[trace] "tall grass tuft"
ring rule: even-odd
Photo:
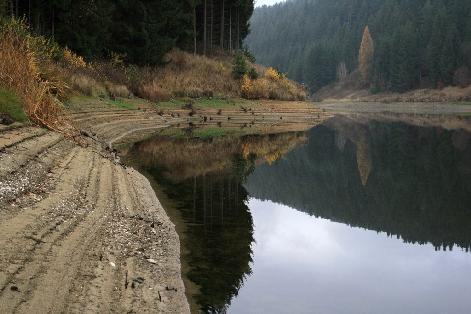
[[[57,99],[53,97],[53,93],[57,93],[58,85],[42,79],[40,70],[38,64],[38,58],[42,57],[38,52],[34,50],[34,45],[38,43],[29,35],[26,25],[21,21],[15,20],[9,21],[1,21],[0,36],[0,84],[4,87],[14,92],[22,101],[25,112],[33,122],[53,130],[71,134],[72,129],[63,116],[60,104]]]

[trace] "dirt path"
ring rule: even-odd
[[[32,127],[26,127],[0,132],[0,248],[0,313],[57,313],[61,312],[82,313],[143,313],[147,312],[184,313],[189,311],[180,274],[179,241],[173,225],[169,220],[147,180],[134,170],[128,169],[103,156],[103,152],[98,145],[82,148],[54,133]]]

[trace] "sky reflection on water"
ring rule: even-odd
[[[254,261],[252,265],[253,274],[247,279],[238,296],[232,300],[228,313],[469,313],[471,306],[471,300],[467,294],[471,289],[471,255],[456,247],[453,251],[436,251],[432,245],[407,244],[395,237],[389,237],[385,234],[353,227],[323,219],[313,217],[286,206],[267,201],[262,201],[251,198],[248,203],[254,220],[254,237],[257,241],[253,245]]]

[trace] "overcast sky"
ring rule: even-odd
[[[272,5],[276,3],[282,2],[282,0],[255,0],[255,5],[256,7],[266,5]]]

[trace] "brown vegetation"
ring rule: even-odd
[[[250,99],[267,99],[293,101],[294,100],[305,100],[307,97],[307,92],[302,86],[288,79],[273,68],[263,69],[262,67],[263,74],[260,78],[252,80],[247,74],[242,78],[241,89],[241,94],[243,98]]]
[[[164,65],[157,67],[139,67],[131,65],[126,65],[116,57],[110,61],[93,63],[86,66],[75,66],[78,62],[68,62],[66,72],[70,75],[64,75],[72,89],[84,94],[92,96],[113,97],[127,97],[131,94],[152,101],[166,101],[175,97],[188,97],[192,98],[211,97],[243,97],[249,99],[302,100],[307,99],[307,94],[303,87],[291,81],[273,69],[256,66],[258,72],[262,73],[261,77],[253,80],[247,77],[240,81],[232,77],[232,65],[230,56],[222,56],[210,58],[203,56],[197,56],[178,50],[174,50],[167,55],[167,61]],[[247,78],[249,84],[245,83]]]
[[[45,80],[39,67],[40,58],[45,56],[39,50],[37,45],[42,43],[27,35],[24,24],[20,21],[12,21],[11,23],[3,25],[0,31],[0,83],[3,87],[13,91],[17,96],[21,98],[25,112],[32,121],[48,128],[66,133],[71,133],[71,128],[61,114],[61,107],[54,95],[58,95],[63,92],[64,86],[58,82]]]
[[[386,103],[401,102],[459,102],[463,101],[467,102],[471,101],[471,85],[464,88],[452,86],[441,89],[420,89],[414,90],[404,93],[397,93],[387,92],[375,94],[371,94],[367,89],[349,88],[344,88],[345,84],[339,83],[322,89],[316,93],[315,98],[318,101],[337,101],[360,102],[382,102]]]
[[[124,63],[124,56],[112,54],[110,60],[90,63],[67,48],[61,48],[53,41],[40,36],[32,35],[24,22],[20,20],[1,20],[0,25],[0,72],[1,86],[14,92],[21,100],[24,105],[24,110],[33,122],[61,132],[73,135],[74,131],[62,113],[61,101],[76,93],[101,98],[126,98],[134,95],[154,102],[163,101],[178,97],[203,98],[218,97],[284,100],[303,100],[308,96],[303,87],[287,79],[284,75],[273,69],[251,64],[251,75],[240,80],[233,77],[232,57],[228,55],[213,57],[197,56],[178,50],[171,51],[166,58],[166,62],[160,66],[154,67],[129,65]]]

